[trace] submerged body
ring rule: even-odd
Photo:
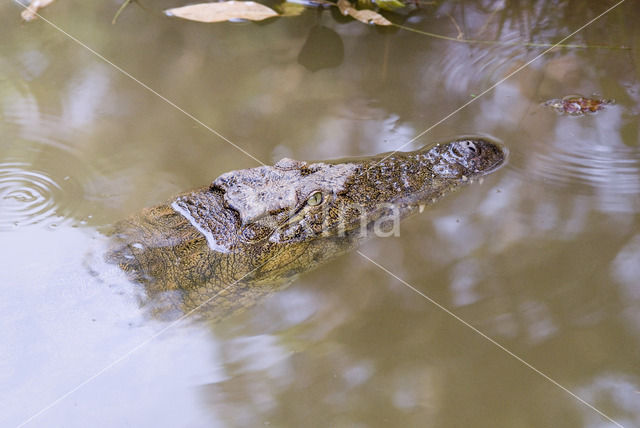
[[[411,152],[399,152],[363,158],[313,163],[284,159],[274,165],[229,172],[218,177],[210,186],[180,195],[168,203],[144,210],[139,214],[116,224],[113,238],[114,246],[108,258],[130,274],[131,278],[144,284],[148,295],[158,308],[172,307],[185,312],[196,308],[208,318],[221,318],[252,305],[262,296],[286,285],[293,277],[353,248],[370,235],[392,232],[399,221],[477,178],[494,171],[505,161],[505,151],[500,145],[481,138],[465,138]]]

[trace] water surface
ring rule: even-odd
[[[255,166],[257,162],[45,22],[19,23],[19,5],[6,2],[0,9],[0,273],[0,426],[55,426],[338,426],[609,427],[611,422],[355,252],[301,277],[292,285],[243,314],[216,325],[187,320],[173,326],[148,314],[141,289],[102,261],[103,229],[117,220],[187,189],[203,186],[225,171]],[[409,149],[468,133],[489,135],[504,142],[511,152],[507,167],[403,224],[400,237],[370,240],[360,251],[625,427],[640,426],[640,285],[640,192],[638,8],[629,0],[567,42],[630,48],[626,49],[555,49],[536,60],[483,96],[478,95],[546,50],[522,45],[478,45],[439,40],[403,30],[375,28],[312,9],[300,16],[257,24],[198,24],[165,18],[159,11],[178,4],[167,1],[128,7],[114,27],[110,22],[118,3],[88,4],[59,0],[42,12],[52,22],[256,158],[268,163],[283,157],[317,159],[367,155],[399,148]],[[555,43],[614,4],[610,2],[506,2],[443,2],[391,19],[411,27],[455,37],[459,27],[465,38],[524,43]],[[317,53],[332,57],[316,72],[298,63],[300,51],[315,26],[327,27],[341,39],[344,56],[338,66],[340,43]],[[543,105],[546,100],[576,93],[614,98],[617,102],[596,114],[578,117],[561,115]],[[404,144],[472,99],[469,105],[403,148]]]

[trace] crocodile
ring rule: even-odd
[[[463,137],[450,142],[426,146],[416,151],[383,153],[375,156],[316,162],[307,162],[285,158],[270,166],[261,166],[222,174],[208,186],[178,195],[166,203],[147,209],[115,224],[111,237],[112,243],[107,259],[116,264],[134,281],[142,284],[156,313],[197,311],[208,319],[219,320],[254,305],[262,297],[286,286],[298,275],[352,249],[369,236],[397,234],[399,221],[417,212],[460,187],[499,168],[505,160],[506,150],[502,145],[483,137]]]

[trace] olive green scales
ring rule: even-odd
[[[108,259],[118,264],[134,280],[143,284],[150,299],[161,302],[158,307],[170,306],[183,312],[196,309],[208,318],[218,319],[253,305],[260,297],[288,284],[293,277],[353,248],[367,237],[387,233],[397,226],[397,222],[466,184],[497,169],[505,160],[506,152],[502,146],[483,138],[470,137],[426,147],[412,152],[397,152],[362,158],[320,162],[306,162],[284,159],[273,165],[229,172],[218,177],[210,186],[182,194],[165,204],[150,208],[116,224]]]

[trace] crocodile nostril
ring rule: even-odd
[[[476,154],[480,151],[476,144],[472,141],[468,140],[463,140],[465,141],[460,141],[460,145],[465,149],[470,151],[474,154]]]

